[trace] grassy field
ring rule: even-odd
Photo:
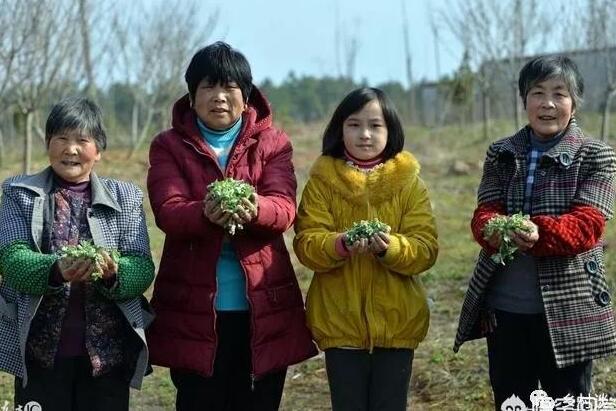
[[[481,174],[482,161],[488,144],[481,136],[481,126],[463,128],[451,127],[433,130],[413,128],[407,128],[407,148],[415,153],[422,164],[422,174],[429,187],[439,230],[440,251],[438,261],[432,269],[423,275],[424,283],[433,302],[431,325],[427,338],[416,350],[410,394],[410,409],[417,410],[488,410],[492,408],[484,340],[466,343],[458,354],[451,352],[460,307],[478,248],[470,236],[469,223],[475,203],[475,193]],[[329,395],[322,355],[289,369],[281,409],[291,411],[330,410]],[[132,392],[131,410],[172,410],[175,394],[166,369],[156,368],[154,374],[146,377],[143,390]],[[126,160],[126,151],[107,151],[97,169],[99,174],[133,181],[144,187],[147,168],[147,152],[141,152],[131,161]],[[310,165],[318,154],[322,129],[318,126],[286,129],[294,141],[295,153],[294,161],[300,189],[305,182]],[[594,392],[616,397],[616,357],[597,361],[594,370]],[[152,249],[155,260],[159,259],[164,237],[154,225],[149,206],[146,201]],[[616,284],[616,260],[614,250],[608,246],[606,258],[607,269],[612,290]],[[11,400],[12,378],[0,373],[0,408],[5,400]],[[312,274],[294,260],[302,288],[306,290]],[[492,134],[496,138],[510,134],[512,130],[511,124],[496,124]],[[466,174],[455,174],[450,170],[456,160],[465,162],[469,170]],[[597,133],[596,118],[582,119],[582,125],[591,133]],[[0,178],[17,173],[20,165],[12,163],[0,171]],[[608,227],[607,245],[616,244],[616,228],[612,222]],[[43,157],[36,165],[39,169],[47,164]],[[292,233],[288,233],[287,240],[292,239]]]

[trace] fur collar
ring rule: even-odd
[[[420,170],[420,165],[414,156],[409,151],[403,151],[369,173],[361,171],[347,164],[345,160],[323,155],[317,159],[310,172],[310,176],[324,185],[328,186],[346,200],[355,204],[363,204],[367,200],[373,204],[390,201],[392,197],[410,183],[410,180],[417,176]]]

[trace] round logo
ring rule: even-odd
[[[34,401],[29,401],[31,402],[26,403],[24,407],[24,411],[42,411],[42,407],[38,402]]]

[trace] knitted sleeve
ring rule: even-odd
[[[488,221],[495,216],[505,214],[505,208],[501,202],[494,201],[479,205],[475,210],[471,222],[471,230],[474,238],[481,247],[491,254],[497,251],[490,246],[483,236],[483,229]]]
[[[27,241],[17,241],[0,248],[0,270],[3,280],[11,287],[20,292],[33,295],[43,295],[54,288],[49,286],[49,279],[52,267],[58,258],[55,254],[45,254],[32,250]]]
[[[529,253],[539,256],[560,256],[575,255],[588,250],[595,246],[602,236],[605,228],[605,224],[613,215],[615,192],[614,188],[616,176],[616,154],[612,148],[603,143],[591,140],[587,144],[574,199],[568,212],[557,216],[540,215],[532,217],[532,221],[539,227],[539,240]]]
[[[539,240],[529,252],[533,255],[540,256],[572,256],[588,250],[595,246],[603,234],[605,226],[605,217],[597,208],[590,206],[574,206],[569,213],[558,216],[535,216],[530,219],[539,227]]]
[[[117,282],[110,288],[105,287],[100,281],[95,283],[99,292],[106,297],[112,300],[121,301],[137,297],[141,295],[146,291],[153,279],[154,275],[154,265],[150,256],[121,256],[118,265]]]

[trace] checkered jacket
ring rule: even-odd
[[[604,275],[603,248],[601,239],[587,250],[575,255],[549,256],[534,256],[538,272],[539,282],[548,327],[557,366],[562,367],[586,360],[605,356],[616,353],[616,326],[609,292]],[[563,216],[573,207],[589,206],[599,211],[606,220],[612,218],[615,190],[616,156],[613,150],[605,144],[586,137],[573,121],[560,142],[543,155],[536,170],[530,216]],[[513,136],[497,141],[489,147],[484,165],[483,177],[478,190],[478,207],[490,203],[501,203],[509,216],[522,210],[527,171],[527,158],[530,128],[525,127]],[[490,258],[491,250],[484,248],[480,253],[462,306],[454,348],[456,352],[465,341],[483,337],[479,324],[486,314],[485,295],[497,266]]]
[[[92,206],[88,213],[88,222],[94,244],[118,250],[121,255],[143,256],[151,259],[148,235],[142,205],[143,196],[140,190],[132,184],[110,179],[98,178],[93,172],[91,178]],[[0,249],[20,241],[28,241],[32,249],[41,252],[43,232],[43,217],[46,197],[50,194],[53,174],[50,167],[38,174],[8,178],[2,186],[2,202],[0,206]],[[27,372],[25,362],[25,350],[31,322],[43,297],[34,295],[21,293],[1,281],[0,286],[0,370],[22,378],[24,386],[27,382]],[[145,339],[144,329],[152,319],[145,299],[141,297],[116,302],[131,328],[142,343],[130,385],[135,388],[139,388],[148,367],[148,352]]]

